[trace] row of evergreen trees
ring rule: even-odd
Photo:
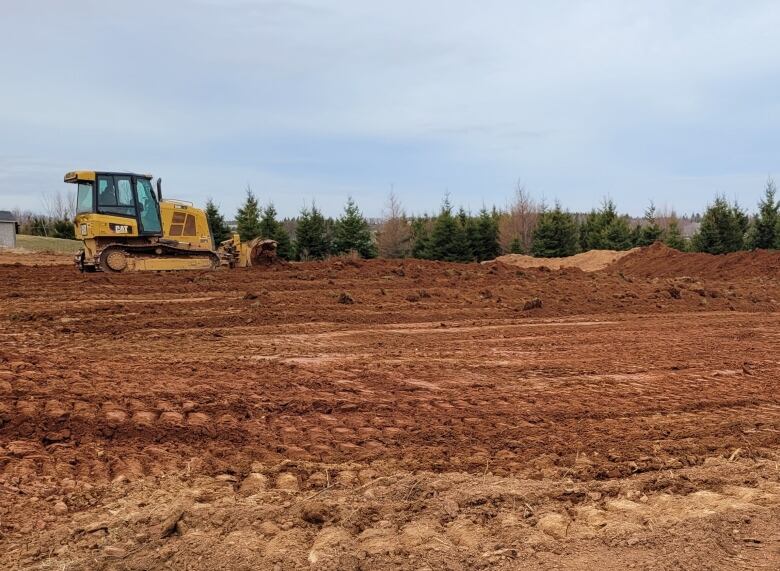
[[[236,214],[236,230],[243,242],[258,238],[277,240],[278,245],[277,254],[284,259],[310,260],[355,251],[363,258],[371,258],[377,255],[376,249],[368,223],[353,200],[349,198],[342,215],[337,219],[325,218],[316,206],[305,207],[296,221],[295,240],[291,240],[289,232],[277,218],[277,213],[274,205],[270,203],[262,209],[252,190],[248,188],[246,192],[246,199]],[[208,200],[205,213],[216,245],[230,238],[231,231],[229,226],[213,200]]]
[[[563,210],[558,202],[553,209],[543,209],[538,219],[534,234],[531,254],[538,257],[563,257],[590,250],[625,250],[638,246],[646,246],[661,240],[671,247],[681,250],[687,249],[687,244],[681,233],[678,220],[672,216],[664,230],[660,225],[656,217],[656,211],[652,202],[646,211],[642,223],[632,228],[627,216],[619,216],[613,200],[605,200],[601,208],[588,214],[580,225],[575,216]]]
[[[641,223],[633,227],[628,216],[620,215],[614,202],[608,199],[584,217],[567,212],[557,203],[551,208],[542,207],[536,220],[530,251],[523,251],[519,239],[512,240],[509,249],[511,253],[525,253],[540,257],[562,257],[594,249],[624,250],[661,241],[676,249],[718,254],[747,249],[780,249],[780,203],[776,199],[776,186],[770,178],[756,216],[751,220],[740,206],[719,195],[701,217],[698,231],[690,240],[683,237],[677,218],[673,216],[659,224],[654,205],[650,204]],[[377,246],[367,221],[350,197],[339,219],[326,218],[315,205],[304,208],[295,222],[295,240],[280,221],[272,203],[262,209],[251,189],[247,189],[247,196],[236,217],[237,231],[244,241],[259,237],[273,239],[279,243],[279,255],[286,259],[322,259],[328,256],[355,251],[364,259],[377,256]],[[383,247],[383,255],[390,255],[449,261],[481,261],[495,258],[502,253],[499,231],[502,211],[484,208],[475,216],[468,214],[461,208],[456,212],[447,197],[436,216],[406,217],[402,214],[392,216],[379,231],[380,239],[392,234],[394,243]],[[213,201],[209,201],[206,210],[211,230],[216,242],[229,238],[230,229]]]
[[[501,247],[499,243],[499,213],[494,209],[490,213],[484,207],[476,217],[469,216],[462,208],[455,214],[448,198],[446,198],[438,216],[432,219],[427,216],[411,220],[411,255],[417,258],[450,261],[480,261],[492,259],[501,254]]]
[[[537,222],[533,241],[532,254],[541,257],[569,256],[581,251],[596,249],[625,250],[637,246],[647,246],[659,240],[676,249],[716,254],[755,249],[780,249],[780,203],[776,198],[776,186],[770,178],[767,183],[757,216],[751,221],[746,213],[736,202],[731,203],[723,196],[718,196],[702,215],[698,231],[688,240],[682,236],[677,218],[671,217],[665,229],[659,225],[652,203],[645,213],[643,223],[631,229],[628,217],[618,215],[615,205],[611,200],[605,200],[601,208],[590,212],[582,224],[578,224],[575,216],[562,210],[559,203],[551,210],[543,210]]]

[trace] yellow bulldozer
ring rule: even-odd
[[[205,212],[185,201],[162,198],[161,180],[157,179],[156,194],[153,188],[151,175],[130,173],[87,171],[71,171],[64,176],[65,183],[77,184],[75,227],[76,236],[83,241],[83,249],[76,255],[75,263],[82,272],[93,271],[115,272],[216,269],[222,266],[233,268],[273,263],[277,261],[275,241],[258,239],[242,243],[238,234],[219,244],[214,243]]]

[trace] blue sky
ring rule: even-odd
[[[131,170],[161,175],[167,195],[202,202],[212,196],[231,217],[249,183],[262,202],[273,201],[282,215],[293,215],[313,198],[327,214],[337,214],[350,194],[370,217],[380,215],[391,185],[409,212],[435,211],[447,191],[453,203],[476,209],[485,204],[505,204],[519,179],[533,195],[578,210],[588,210],[609,194],[628,213],[640,214],[650,199],[683,212],[699,210],[719,192],[753,209],[768,175],[780,173],[780,2],[764,1],[498,1],[361,2],[357,1],[213,0],[166,1],[30,0],[4,3],[0,44],[0,208],[41,208],[43,194],[66,190],[61,176],[70,169]]]

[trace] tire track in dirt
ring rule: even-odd
[[[283,271],[141,276],[77,276],[62,271],[57,289],[42,283],[7,301],[17,333],[6,343],[0,374],[13,388],[0,402],[0,435],[4,441],[34,437],[45,443],[73,441],[142,448],[147,442],[205,443],[215,450],[240,443],[274,458],[286,455],[332,460],[383,456],[407,464],[418,446],[420,467],[476,464],[463,458],[501,455],[493,464],[511,469],[518,463],[546,453],[566,455],[581,449],[620,446],[635,424],[643,425],[647,435],[705,435],[701,427],[725,431],[730,446],[738,425],[763,423],[770,431],[777,425],[776,396],[770,389],[779,366],[767,361],[765,349],[777,335],[770,315],[702,310],[695,294],[671,318],[663,307],[656,313],[584,313],[555,317],[556,308],[516,315],[517,297],[554,291],[572,308],[579,307],[573,296],[586,296],[587,308],[616,309],[621,302],[595,303],[591,297],[605,288],[645,291],[656,310],[659,288],[654,280],[628,282],[617,277],[576,272],[513,271],[417,263],[401,277],[392,263],[334,269],[321,265]],[[358,292],[366,301],[346,309],[333,301],[342,287]],[[9,281],[32,285],[41,274],[37,268],[12,269]],[[258,301],[248,302],[239,294],[246,286],[259,290]],[[583,425],[603,422],[601,433],[580,435]],[[410,290],[426,291],[420,302],[409,303],[403,295]],[[156,294],[130,294],[151,284]],[[757,372],[743,373],[743,362],[750,361]],[[739,330],[754,332],[742,338],[732,336]],[[459,285],[454,296],[442,285]],[[307,291],[311,302],[295,296]],[[761,432],[762,445],[772,432]],[[740,303],[739,293],[727,303]],[[277,322],[283,311],[289,320]]]

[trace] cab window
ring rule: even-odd
[[[149,180],[144,178],[136,178],[136,191],[139,203],[139,210],[141,226],[144,233],[161,233],[161,224],[156,200]]]
[[[78,182],[77,199],[77,213],[86,213],[93,212],[94,208],[94,202],[93,187],[91,183],[83,182]]]
[[[130,177],[124,176],[118,176],[114,177],[106,175],[98,175],[97,179],[98,189],[98,208],[100,212],[116,214],[135,217],[135,205]]]
[[[134,205],[134,202],[131,182],[129,177],[115,177],[117,192],[117,201],[118,205],[123,205],[130,206]]]

